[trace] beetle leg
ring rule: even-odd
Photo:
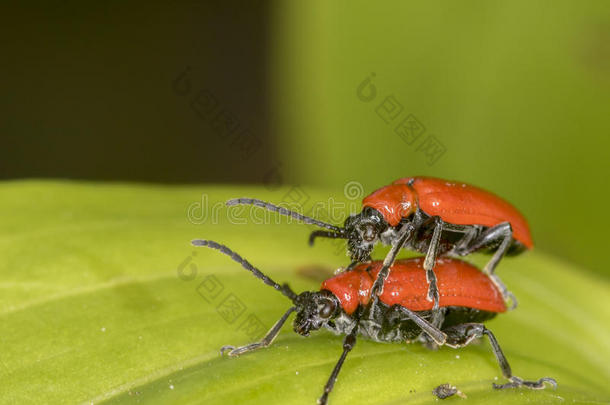
[[[513,375],[509,364],[501,349],[499,344],[493,333],[482,324],[472,323],[465,323],[447,328],[442,331],[446,333],[447,339],[445,345],[454,348],[459,348],[467,345],[477,338],[487,335],[491,345],[494,354],[498,362],[503,376],[511,382],[502,385],[492,384],[495,389],[524,387],[532,389],[545,389],[545,382],[556,388],[557,384],[553,378],[547,377],[543,377],[536,381],[529,381]]]
[[[516,308],[518,304],[518,301],[513,293],[508,290],[505,285],[501,280],[496,274],[488,274],[488,276],[501,293],[505,302],[507,302],[508,310],[512,310]]]
[[[399,305],[395,305],[396,308],[405,315],[425,332],[436,344],[441,345],[445,344],[447,339],[447,335],[441,330],[433,324],[428,321],[420,316],[416,313],[404,307]]]
[[[460,228],[463,230],[464,235],[454,247],[450,253],[451,254],[459,254],[467,249],[473,242],[477,236],[480,231],[480,227],[474,226],[461,226],[452,225],[456,230]]]
[[[490,275],[494,274],[497,265],[504,255],[510,246],[512,239],[512,233],[513,235],[511,224],[506,222],[497,226],[501,228],[498,238],[503,238],[499,246],[490,260],[484,267],[483,271]]]
[[[399,251],[409,238],[413,235],[414,227],[409,223],[404,225],[401,229],[395,242],[383,261],[383,266],[379,272],[371,290],[371,296],[372,300],[376,300],[378,296],[383,293],[383,287],[385,280],[389,274],[390,269],[394,262]]]
[[[467,246],[455,250],[459,256],[464,256],[474,252],[488,245],[495,243],[500,242],[498,247],[490,260],[482,270],[489,274],[493,274],[497,265],[511,245],[513,233],[512,228],[509,222],[504,222],[487,229],[483,232]]]
[[[383,261],[383,265],[376,278],[371,289],[371,299],[368,308],[370,314],[374,314],[379,297],[383,292],[384,283],[389,274],[390,269],[394,262],[398,253],[402,247],[413,234],[415,229],[412,224],[408,223],[401,228],[398,234],[398,238],[397,239]]]
[[[344,271],[350,271],[360,263],[357,261],[352,261],[345,269]]]
[[[492,257],[482,270],[489,275],[491,279],[501,292],[505,301],[510,302],[509,308],[514,309],[517,305],[517,301],[515,297],[495,274],[495,269],[499,262],[508,250],[511,244],[513,232],[509,222],[504,222],[486,230],[467,247],[456,250],[456,253],[462,256],[469,254],[495,242],[500,241],[499,245]]]
[[[439,307],[439,295],[436,276],[434,272],[434,268],[439,249],[440,239],[443,229],[443,220],[438,216],[430,217],[430,220],[434,221],[435,225],[433,233],[425,258],[423,267],[426,272],[426,277],[428,284],[427,300],[434,302],[433,310],[436,311]]]
[[[466,346],[476,339],[486,335],[488,336],[492,349],[501,369],[502,373],[510,382],[502,385],[492,384],[495,389],[514,388],[522,386],[532,389],[545,389],[545,382],[556,388],[557,384],[553,378],[547,377],[543,377],[536,381],[529,381],[513,375],[511,368],[496,339],[493,333],[482,324],[474,323],[466,323],[457,325],[441,330],[437,328],[429,322],[415,313],[404,307],[397,306],[408,318],[414,322],[439,345],[444,345],[454,348],[460,348]]]
[[[292,312],[296,310],[296,307],[291,307],[273,326],[263,338],[260,342],[256,342],[243,346],[239,347],[235,347],[230,345],[223,346],[220,350],[223,355],[227,350],[230,357],[235,357],[241,355],[245,353],[269,346],[277,336],[283,325],[286,321],[288,317]]]
[[[358,323],[357,321],[353,328],[349,334],[345,336],[343,343],[343,351],[330,376],[326,384],[325,385],[323,395],[317,400],[318,404],[323,405],[327,404],[328,396],[332,390],[336,381],[337,377],[346,358],[348,353],[352,350],[356,343],[356,339],[358,328]]]

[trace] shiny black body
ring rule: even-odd
[[[357,335],[378,342],[408,342],[418,340],[428,340],[427,335],[413,320],[404,313],[399,305],[389,306],[380,302],[375,307],[365,306],[360,306],[354,314],[348,315],[341,308],[334,317],[322,326],[336,334],[348,334],[357,325]],[[428,322],[434,322],[441,330],[447,328],[466,323],[480,323],[494,318],[497,313],[472,308],[457,306],[439,308],[436,320],[433,321],[433,311],[417,311],[413,313]]]
[[[389,246],[395,241],[399,230],[406,226],[410,226],[413,231],[402,248],[426,254],[429,249],[435,229],[438,225],[437,220],[418,208],[416,212],[405,218],[395,227],[390,226],[379,211],[371,207],[365,207],[360,213],[349,216],[345,221],[343,234],[336,236],[347,239],[347,250],[352,260],[358,262],[371,261],[370,255],[376,243],[380,242]],[[436,247],[438,256],[448,254],[458,256],[468,255],[474,251],[489,254],[495,253],[504,239],[489,236],[490,227],[479,225],[457,225],[444,222],[438,243]],[[525,246],[519,241],[511,237],[504,255],[517,255],[526,250]],[[333,237],[324,231],[313,231],[308,242],[312,245],[316,237]]]

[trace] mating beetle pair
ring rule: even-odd
[[[453,348],[463,347],[484,335],[488,337],[503,374],[510,382],[494,388],[523,387],[538,389],[544,388],[546,383],[556,386],[556,381],[548,376],[532,382],[512,375],[511,369],[494,336],[482,323],[507,309],[505,300],[512,299],[513,308],[517,302],[494,273],[495,268],[504,254],[515,254],[533,246],[527,222],[514,207],[493,194],[469,185],[430,178],[416,177],[401,179],[378,190],[364,199],[362,212],[349,217],[341,228],[259,200],[243,198],[228,201],[226,205],[253,204],[330,230],[311,232],[310,244],[318,237],[345,238],[352,261],[345,272],[324,282],[320,291],[296,294],[285,284],[281,286],[224,245],[205,240],[194,240],[193,245],[218,249],[291,300],[293,304],[261,341],[240,347],[226,346],[220,350],[234,357],[270,345],[291,313],[297,313],[294,323],[294,331],[307,337],[311,331],[323,328],[345,335],[342,354],[331,375],[318,402],[325,405],[346,356],[355,344],[357,335],[380,342],[408,342],[419,340],[432,345],[446,345]],[[444,255],[465,255],[477,251],[493,251],[493,256],[482,272],[472,265]],[[372,261],[370,255],[374,245],[379,242],[392,246],[384,261]],[[401,247],[425,253],[426,257],[403,260],[395,260]]]

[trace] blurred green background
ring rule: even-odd
[[[276,21],[277,44],[273,66],[275,127],[282,154],[291,158],[291,178],[309,184],[322,184],[338,188],[350,181],[360,181],[369,192],[399,177],[423,174],[464,181],[487,188],[513,202],[529,219],[537,247],[584,265],[602,274],[610,275],[605,253],[610,218],[608,214],[610,153],[610,12],[608,1],[515,1],[417,2],[316,1],[310,2],[282,2]],[[425,130],[416,129],[404,139],[395,131],[408,115],[413,115]],[[357,96],[358,86],[372,74],[377,96],[368,102]],[[428,134],[434,136],[442,154],[429,148]],[[387,96],[395,98],[389,109]]]
[[[513,202],[530,220],[537,247],[607,276],[610,272],[605,262],[605,238],[610,222],[607,214],[610,132],[610,8],[607,1],[469,1],[463,2],[263,1],[217,1],[155,5],[144,2],[88,4],[73,1],[60,4],[4,3],[2,86],[0,178],[64,178],[172,183],[255,183],[326,187],[340,194],[348,181],[358,181],[367,193],[401,176],[430,175],[470,182],[490,190]],[[358,90],[367,77],[373,80]]]

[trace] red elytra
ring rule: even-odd
[[[488,277],[474,266],[461,260],[448,258],[439,258],[436,263],[435,271],[438,281],[440,307],[457,306],[472,308],[497,313],[505,312],[507,308],[501,293]],[[390,306],[397,304],[414,311],[424,311],[432,309],[433,303],[426,299],[428,284],[423,269],[424,257],[398,260],[394,263],[384,285],[383,293],[379,297],[380,301]],[[370,291],[379,271],[384,264],[380,261],[365,263],[359,265],[352,270],[340,274],[323,282],[321,289],[330,291],[338,298],[344,311],[348,314],[353,314],[359,305],[366,305],[370,300]]]
[[[527,221],[521,213],[511,204],[492,193],[465,183],[428,177],[409,177],[396,180],[390,185],[378,189],[363,200],[363,207],[370,207],[379,211],[390,226],[396,226],[403,219],[414,213],[418,207],[427,214],[431,216],[439,216],[443,221],[459,225],[479,225],[490,227],[497,225],[503,222],[510,222],[513,232],[513,237],[530,250],[533,246],[533,242]]]

